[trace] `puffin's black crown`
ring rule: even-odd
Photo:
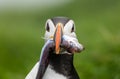
[[[58,23],[62,23],[63,25],[64,26],[70,19],[66,17],[55,17],[51,19],[53,22],[56,27],[57,22]]]

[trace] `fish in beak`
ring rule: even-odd
[[[55,52],[56,54],[60,54],[60,46],[62,42],[63,30],[63,24],[62,23],[58,23],[56,26],[56,28],[54,36],[55,48]]]
[[[42,49],[40,58],[38,71],[36,77],[36,79],[42,79],[42,78],[49,63],[49,59],[48,59],[50,51],[51,52],[53,52],[54,48],[54,41],[50,40],[48,40],[45,44]]]

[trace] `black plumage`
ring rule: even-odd
[[[55,72],[61,74],[65,76],[69,79],[80,79],[74,67],[73,62],[74,55],[72,54],[73,55],[65,54],[59,54],[59,55],[52,53],[50,53],[49,58],[49,63],[52,67],[53,70],[55,70]]]

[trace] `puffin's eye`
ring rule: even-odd
[[[75,31],[74,28],[75,30],[74,25],[74,23],[71,30],[71,33]]]
[[[48,22],[46,25],[46,31],[48,31],[49,33],[50,29]]]

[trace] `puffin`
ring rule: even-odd
[[[39,60],[32,69],[27,75],[25,78],[26,79],[80,79],[80,78],[75,68],[73,62],[75,52],[76,53],[78,53],[84,50],[84,46],[78,41],[75,31],[75,25],[73,20],[68,18],[69,17],[54,17],[52,18],[47,20],[45,26],[45,33],[44,37],[45,43],[41,51],[40,58]]]

